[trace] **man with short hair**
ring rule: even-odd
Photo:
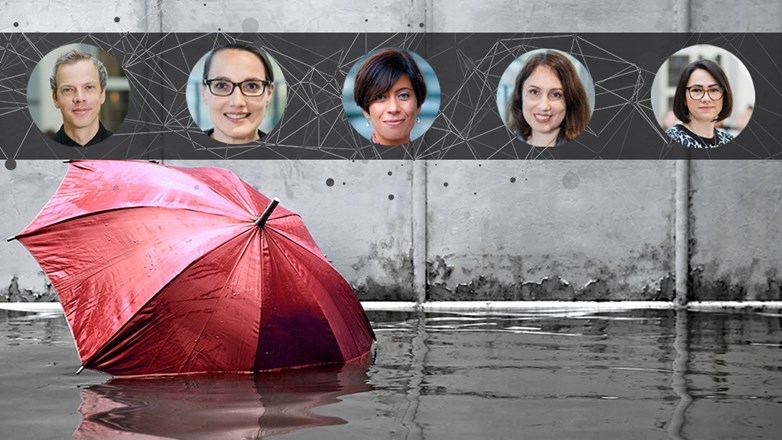
[[[90,54],[79,50],[71,50],[57,58],[50,81],[54,106],[60,110],[63,120],[63,124],[57,133],[53,136],[53,140],[68,146],[89,146],[105,140],[112,135],[112,131],[107,130],[99,120],[99,115],[101,106],[105,100],[105,90],[107,79],[107,71],[103,64],[96,58]]]

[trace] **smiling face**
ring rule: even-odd
[[[554,145],[551,140],[555,142],[566,114],[566,107],[563,86],[560,80],[551,68],[542,65],[535,68],[532,74],[522,83],[523,109],[523,117],[532,130],[527,142],[532,145],[541,146]]]
[[[697,69],[692,72],[687,83],[686,103],[691,121],[698,122],[714,122],[722,109],[722,99],[715,100],[710,97],[708,91],[711,89],[719,89],[720,87],[718,83],[710,73],[702,69]],[[696,90],[701,90],[704,92],[701,99],[693,99],[690,94]]]
[[[99,72],[92,60],[80,60],[73,63],[60,65],[57,69],[55,76],[57,88],[53,93],[53,100],[55,107],[61,111],[65,132],[72,132],[76,130],[88,130],[97,132],[99,125],[99,115],[101,106],[105,100],[105,89],[101,89]]]
[[[369,104],[369,112],[364,111],[364,115],[371,123],[375,140],[379,144],[393,146],[407,143],[410,139],[410,134],[416,122],[420,109],[410,80],[407,75],[402,75],[384,94]]]
[[[229,144],[245,144],[258,140],[258,128],[264,118],[266,109],[270,101],[274,87],[273,83],[268,85],[265,92],[259,96],[245,96],[237,86],[229,96],[214,96],[205,85],[201,85],[201,93],[203,101],[207,104],[214,129],[212,136],[215,140]],[[238,49],[224,49],[213,55],[207,78],[211,80],[222,79],[237,83],[250,80],[263,81],[267,80],[267,74],[263,64],[257,55],[247,51]]]

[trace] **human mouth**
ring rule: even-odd
[[[250,113],[224,113],[224,116],[229,119],[235,121],[241,121],[250,117]]]
[[[76,114],[81,115],[85,114],[91,111],[91,108],[75,108],[71,111]]]
[[[543,123],[547,122],[551,119],[551,115],[549,114],[533,114],[533,118],[534,117],[536,121]]]
[[[393,120],[387,120],[383,121],[383,123],[392,127],[396,127],[402,125],[405,121],[405,119],[395,119]]]

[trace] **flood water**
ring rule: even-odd
[[[782,430],[782,316],[778,311],[693,312],[662,310],[619,312],[472,313],[372,312],[368,314],[378,337],[372,365],[295,371],[260,375],[226,375],[123,380],[88,371],[76,376],[79,360],[63,315],[0,311],[0,439],[144,439],[167,438],[200,439],[588,439],[778,439]]]

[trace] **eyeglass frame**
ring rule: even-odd
[[[263,95],[268,89],[268,87],[274,82],[271,80],[258,80],[252,79],[239,82],[234,82],[224,78],[217,78],[209,79],[203,78],[202,82],[209,90],[211,94],[215,96],[224,97],[231,96],[237,87],[238,87],[243,96],[252,97],[258,97]],[[232,89],[228,93],[224,95],[220,95],[214,92],[211,87],[211,83],[215,81],[222,81],[232,84]],[[257,95],[249,95],[244,92],[241,85],[248,82],[259,82],[263,84],[263,88],[261,92]]]
[[[718,101],[722,99],[724,95],[725,91],[723,87],[718,85],[712,85],[717,87],[711,87],[705,88],[702,86],[696,85],[694,86],[686,87],[686,89],[690,98],[697,101],[702,100],[704,96],[708,95],[710,99],[714,101]],[[692,88],[698,88],[702,89],[702,95],[697,98],[692,95]],[[717,98],[713,98],[711,94],[711,90],[719,90],[720,96]]]

